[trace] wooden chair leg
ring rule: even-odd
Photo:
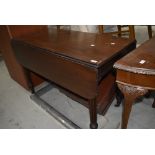
[[[121,36],[122,35],[121,30],[121,25],[117,25],[118,32],[118,36]]]
[[[151,25],[146,26],[148,27],[148,31],[149,39],[152,38],[152,29]]]
[[[129,37],[135,39],[135,32],[134,25],[129,25],[129,34],[130,32]]]
[[[59,29],[60,31],[60,25],[56,25],[58,31]]]
[[[98,25],[98,29],[100,34],[103,34],[104,30],[104,29],[103,25]]]

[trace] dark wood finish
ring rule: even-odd
[[[12,25],[8,26],[2,25],[0,27],[0,51],[2,51],[2,54],[6,64],[8,70],[11,77],[22,86],[27,89],[29,88],[28,85],[28,83],[26,79],[24,70],[22,66],[17,62],[16,57],[15,58],[13,51],[12,53],[12,48],[10,42],[11,44],[11,38],[16,37],[18,36],[27,34],[32,33],[39,31],[40,31],[47,28],[46,26],[22,26]],[[33,83],[36,85],[40,84],[43,80],[41,78],[36,75],[31,73]]]
[[[97,99],[93,98],[95,99],[89,100],[89,106],[90,120],[90,128],[93,129],[97,129],[98,128],[97,119],[96,105],[96,101],[95,100]]]
[[[153,108],[155,108],[155,98],[154,101],[152,105]]]
[[[20,76],[22,76],[22,74],[19,74],[19,78],[15,73],[14,75],[16,62],[14,56],[14,55],[11,48],[10,43],[10,36],[6,26],[2,26],[1,24],[0,29],[0,49],[2,53],[4,59],[7,67],[10,74],[13,79],[17,79],[17,81],[20,81]],[[21,71],[20,72],[24,71],[17,65],[17,69]],[[23,85],[26,86],[26,81],[25,82],[24,80]]]
[[[116,102],[115,107],[119,107],[122,102],[124,98],[124,97],[119,88],[116,86],[116,96],[117,104]]]
[[[129,26],[129,34],[130,32],[129,36],[130,38],[134,38],[135,40],[135,30],[133,25],[129,25],[128,28]]]
[[[8,30],[10,34],[11,38],[16,37],[23,36],[24,35],[36,33],[43,30],[47,29],[47,26],[43,25],[9,25],[11,26],[7,26]]]
[[[60,30],[61,25],[56,25],[58,31],[59,30]]]
[[[139,87],[139,88],[131,86],[124,85],[120,84],[118,84],[118,86],[123,93],[124,95],[124,101],[122,117],[122,122],[121,127],[122,129],[126,129],[127,127],[128,122],[130,113],[131,111],[132,105],[135,100],[136,99],[141,96],[145,95],[148,91],[145,89]]]
[[[61,30],[57,31],[57,29],[52,29],[49,31],[45,30],[37,33],[33,33],[33,35],[28,35],[17,37],[12,39],[12,45],[17,59],[21,65],[30,70],[48,79],[67,91],[72,93],[80,97],[86,101],[90,111],[90,128],[97,128],[97,112],[95,111],[100,111],[100,107],[104,111],[106,110],[114,97],[115,83],[115,76],[112,72],[113,68],[113,64],[120,58],[135,48],[136,44],[135,40],[131,39],[126,39],[114,37],[108,34],[102,35],[91,33],[86,33],[82,32]]]
[[[121,29],[121,25],[117,25],[118,33],[118,34],[120,37],[122,33]]]
[[[25,68],[24,72],[25,70],[25,75],[27,79],[29,89],[30,89],[32,94],[36,93],[35,92],[34,86],[32,78],[31,73],[28,69]]]
[[[108,109],[110,105],[109,102],[110,104],[113,100],[115,96],[115,92],[116,88],[115,83],[115,75],[109,73],[109,74],[104,77],[104,81],[103,79],[102,81],[99,85],[98,90],[98,95],[96,99],[97,105],[97,113],[101,114],[99,115],[104,115]],[[88,101],[87,99],[81,97],[76,94],[74,94],[74,93],[64,89],[59,86],[60,87],[58,87],[60,91],[68,96],[74,100],[80,103],[88,108],[89,108]],[[55,84],[53,83],[52,83],[53,85]],[[56,85],[55,86],[56,88]]]
[[[150,40],[152,37],[152,29],[151,25],[146,26],[148,27],[148,33]]]
[[[104,26],[102,25],[98,25],[98,29],[100,34],[103,34],[104,32]]]
[[[117,77],[116,82],[117,82],[120,89],[124,95],[125,99],[125,104],[122,117],[122,128],[127,128],[128,121],[132,105],[132,104],[137,97],[144,95],[150,90],[155,90],[155,37],[150,40],[146,42],[138,48],[117,62],[116,62],[114,66],[117,70]]]

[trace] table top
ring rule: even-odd
[[[62,30],[58,31],[57,29],[48,29],[50,30],[45,30],[39,31],[34,33],[13,38],[14,41],[21,41],[32,46],[34,46],[40,48],[45,49],[48,51],[61,56],[70,58],[82,62],[80,63],[85,63],[89,65],[93,65],[96,67],[98,67],[112,59],[114,57],[121,53],[124,49],[129,47],[131,44],[135,43],[135,40],[131,39],[127,39],[113,36],[110,34],[103,34],[87,33],[76,31],[72,31]]]
[[[114,67],[118,69],[126,71],[140,74],[155,75],[155,37],[153,37],[153,38],[149,40],[136,49],[132,52],[128,54],[124,57],[115,63]]]

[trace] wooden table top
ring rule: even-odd
[[[114,67],[118,69],[135,73],[151,75],[155,75],[155,37],[154,37],[150,40],[149,40],[136,49],[132,52],[127,55],[115,63]]]
[[[63,56],[77,60],[84,64],[91,65],[98,67],[107,62],[118,54],[120,54],[124,49],[129,47],[136,40],[115,37],[109,34],[99,35],[101,34],[90,33],[86,33],[75,31],[70,31],[62,30],[58,31],[55,29],[51,29],[47,31],[46,28],[45,30],[39,31],[36,33],[34,33],[14,38],[14,40],[18,40],[19,42],[21,41],[27,44],[47,50],[58,55]]]

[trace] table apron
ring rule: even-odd
[[[117,72],[117,80],[116,82],[127,85],[139,87],[143,87],[143,88],[151,90],[155,90],[155,76],[153,75],[143,74],[139,74],[126,71],[123,71],[118,69]]]

